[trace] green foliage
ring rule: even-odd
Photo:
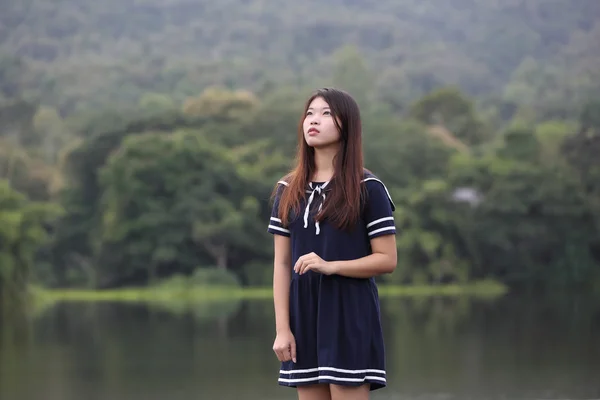
[[[472,102],[464,96],[458,88],[445,88],[431,93],[418,100],[411,108],[410,115],[416,119],[427,125],[442,126],[454,133],[457,138],[470,145],[476,145],[482,143],[487,137],[483,123],[477,119]]]
[[[252,225],[259,221],[260,201],[253,197],[251,187],[257,174],[242,173],[247,169],[238,156],[238,149],[230,151],[209,140],[199,132],[183,130],[169,135],[161,134],[136,135],[127,137],[120,149],[111,156],[99,175],[104,195],[102,210],[102,244],[110,249],[111,261],[105,264],[115,266],[119,274],[135,274],[137,269],[154,271],[157,266],[177,263],[186,252],[201,249],[206,252],[219,268],[225,269],[229,267],[228,258],[236,251],[259,248],[264,236],[249,235],[255,229]]]
[[[4,307],[11,307],[23,300],[23,295],[26,291],[38,249],[48,238],[48,232],[45,226],[58,216],[61,210],[57,205],[31,202],[27,200],[25,196],[17,192],[4,180],[0,180],[0,304]]]
[[[49,6],[34,1],[28,9],[11,3],[0,18],[0,179],[6,180],[6,203],[0,211],[0,291],[22,292],[33,270],[36,281],[51,286],[108,288],[149,283],[215,285],[270,285],[273,240],[266,232],[273,186],[292,164],[302,104],[313,87],[333,84],[349,91],[361,105],[366,166],[385,181],[397,205],[399,271],[381,279],[397,283],[440,284],[495,278],[511,284],[592,285],[600,279],[600,166],[597,160],[600,144],[599,102],[591,100],[600,90],[597,68],[600,21],[595,1],[453,1],[309,2],[266,8],[257,1],[184,2],[180,0],[133,2],[129,0],[86,4],[86,13],[75,0]],[[66,211],[48,230],[46,212],[56,206]]]
[[[213,88],[188,99],[184,107],[151,114],[135,113],[84,133],[84,140],[70,148],[61,162],[64,186],[56,199],[67,212],[54,226],[51,243],[30,251],[37,255],[36,276],[47,285],[105,287],[183,280],[219,286],[226,284],[270,285],[273,240],[266,232],[273,184],[289,169],[294,148],[298,115],[305,97],[282,88],[261,98],[249,92]],[[580,122],[551,120],[535,125],[515,117],[501,133],[463,130],[465,121],[482,121],[470,99],[454,87],[430,93],[410,106],[412,118],[401,118],[382,103],[372,102],[364,113],[364,147],[367,166],[386,182],[397,205],[399,271],[381,279],[393,283],[431,284],[462,283],[482,279],[499,279],[510,284],[585,285],[599,279],[600,223],[595,150],[597,131],[594,101],[582,110]],[[6,240],[16,240],[12,235],[20,214],[5,213]],[[464,132],[482,132],[477,140]],[[26,183],[30,178],[23,174],[17,181]]]
[[[179,103],[213,85],[229,88],[246,88],[257,93],[287,82],[302,88],[332,81],[349,89],[366,108],[370,92],[362,89],[379,89],[381,98],[399,108],[441,86],[456,85],[475,95],[503,94],[505,100],[532,107],[541,113],[572,112],[580,105],[584,91],[598,90],[598,33],[600,29],[597,1],[531,0],[513,1],[463,0],[445,0],[425,2],[419,0],[351,1],[317,1],[265,3],[257,0],[188,1],[178,0],[159,1],[109,0],[97,3],[79,0],[64,0],[48,4],[42,1],[12,2],[3,7],[0,31],[0,98],[26,94],[60,110],[61,115],[99,108],[157,104],[164,108],[169,102],[155,96],[169,96]],[[356,54],[368,59],[369,75]],[[153,93],[154,100],[148,98],[147,92]]]

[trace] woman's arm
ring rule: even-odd
[[[397,262],[396,231],[393,212],[395,211],[395,206],[384,183],[375,177],[371,177],[364,180],[368,193],[367,201],[363,216],[372,254],[358,259],[343,261],[332,261],[332,269],[339,275],[358,278],[369,278],[373,276],[390,273],[395,270]]]
[[[274,235],[274,261],[273,284],[273,291],[276,326],[277,333],[290,329],[289,318],[289,288],[291,276],[291,255],[290,238],[282,235]]]
[[[397,255],[395,235],[382,235],[375,238],[371,239],[372,254],[357,259],[340,261],[325,261],[320,256],[313,252],[300,257],[294,266],[294,270],[301,275],[310,270],[328,275],[334,274],[356,278],[368,278],[379,275],[393,272],[397,264]]]
[[[390,273],[394,271],[397,265],[397,258],[396,239],[395,235],[385,235],[371,239],[372,254],[358,259],[343,261],[334,261],[330,262],[332,273],[344,276],[356,278],[368,278],[379,275]]]

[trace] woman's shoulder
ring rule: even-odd
[[[273,186],[272,194],[277,198],[281,196],[282,192],[289,186],[290,178],[290,174],[283,176],[277,180]]]
[[[363,168],[362,182],[366,183],[369,182],[379,182],[379,183],[383,184],[382,180],[372,172],[369,170],[365,168]]]
[[[275,186],[276,188],[280,188],[289,186],[291,181],[292,181],[294,172],[292,171],[282,176],[276,181]]]
[[[363,173],[363,177],[361,182],[365,185],[368,198],[367,199],[374,196],[379,198],[383,197],[388,199],[393,210],[395,210],[395,205],[387,187],[383,181],[371,171],[365,168]]]
[[[281,198],[288,187],[290,187],[293,178],[292,173],[289,173],[276,180],[272,188],[271,197],[275,203],[278,203]]]
[[[370,189],[372,188],[381,187],[385,187],[383,180],[379,178],[379,177],[369,170],[365,168],[363,172],[361,183],[365,184],[366,187]]]

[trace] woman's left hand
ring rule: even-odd
[[[334,263],[325,261],[315,253],[311,252],[300,257],[299,258],[294,266],[294,271],[301,275],[305,273],[310,270],[321,273],[326,275],[330,275],[336,273]]]

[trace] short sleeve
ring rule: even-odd
[[[267,231],[272,234],[282,235],[283,236],[290,237],[290,231],[283,227],[281,219],[278,218],[279,203],[281,196],[282,191],[284,190],[288,183],[279,180],[274,200],[270,218]]]
[[[396,228],[393,213],[395,206],[388,191],[383,182],[376,178],[366,178],[365,182],[367,189],[367,197],[365,206],[364,217],[369,240],[379,236],[396,234]]]

